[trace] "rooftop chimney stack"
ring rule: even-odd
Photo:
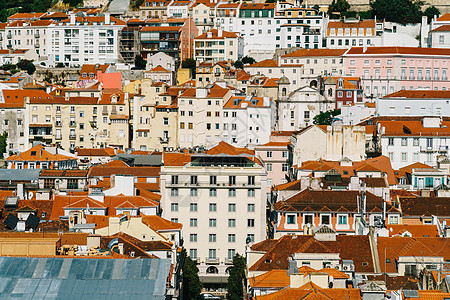
[[[220,29],[218,31],[218,37],[222,37],[223,35],[223,31],[224,30]]]
[[[105,20],[104,21],[105,25],[109,25],[111,20],[110,18],[110,14],[108,13],[106,13],[105,16]]]
[[[71,25],[75,25],[76,19],[76,15],[74,14],[70,14],[70,23]]]

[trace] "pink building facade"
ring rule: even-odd
[[[450,49],[424,48],[400,47],[353,47],[343,55],[344,61],[344,72],[346,76],[360,77],[365,98],[369,100],[375,99],[400,90],[415,90],[419,89],[434,90],[450,90],[449,70],[450,68]]]

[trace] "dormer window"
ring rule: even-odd
[[[116,95],[112,95],[111,98],[111,103],[117,103],[117,96]]]
[[[338,81],[338,86],[339,88],[343,88],[343,80],[341,77]]]
[[[94,73],[90,73],[89,76],[90,78],[94,78]]]
[[[31,156],[36,156],[36,151],[31,151],[31,155],[30,153]]]
[[[83,78],[87,77],[87,73],[83,73],[82,76]]]

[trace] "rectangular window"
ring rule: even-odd
[[[339,216],[338,217],[338,224],[341,225],[346,225],[347,223],[347,216],[343,215]]]
[[[235,254],[235,249],[228,249],[228,259],[230,259],[230,260],[234,258]]]
[[[210,220],[209,218],[209,227],[216,227],[217,223],[216,219],[215,218],[211,218]]]
[[[191,218],[190,221],[190,227],[197,227],[197,219],[195,218]]]
[[[255,176],[248,176],[248,185],[255,185]]]
[[[229,197],[236,197],[236,189],[229,189],[229,193],[228,191],[229,194]]]
[[[171,184],[178,184],[178,175],[172,175],[171,178]]]
[[[217,204],[215,203],[210,203],[209,206],[209,211],[212,212],[216,212],[217,210]]]
[[[389,146],[393,146],[394,144],[394,138],[388,138],[388,144]]]
[[[171,188],[171,196],[178,196],[178,189],[177,188],[173,188],[172,190]]]
[[[190,234],[190,242],[197,242],[197,234]]]
[[[255,189],[248,189],[248,197],[255,197]]]
[[[232,227],[232,228],[236,227],[236,219],[228,219],[228,227]]]
[[[419,138],[414,138],[413,141],[413,146],[419,146]]]
[[[171,211],[174,212],[178,212],[178,203],[171,203]]]
[[[407,138],[401,138],[401,146],[407,146]]]
[[[197,249],[190,249],[190,258],[193,259],[197,259]]]
[[[248,219],[247,222],[247,226],[250,227],[255,227],[255,220],[253,219]]]
[[[229,185],[236,185],[236,176],[229,176]]]
[[[213,184],[217,184],[217,176],[210,176],[210,184],[212,185]]]
[[[229,203],[228,206],[228,211],[231,212],[235,212],[236,210],[236,204],[234,203]]]
[[[253,243],[255,239],[254,234],[247,234],[247,240],[251,243]]]
[[[197,212],[198,208],[198,204],[196,203],[190,203],[190,211],[193,212]]]
[[[248,207],[247,211],[250,212],[255,212],[255,204],[248,204],[247,209]]]
[[[272,151],[267,151],[266,156],[268,158],[272,158]]]
[[[216,259],[216,249],[209,249],[209,257],[207,258],[212,259]]]
[[[236,241],[236,237],[235,234],[228,234],[228,242],[233,243]]]
[[[209,190],[209,196],[212,197],[216,197],[217,195],[217,189],[213,188]]]
[[[191,175],[190,182],[192,184],[197,184],[198,182],[198,177],[195,175]]]
[[[321,224],[329,225],[330,223],[330,216],[328,215],[321,215]]]
[[[191,188],[190,191],[190,196],[193,197],[197,197],[198,195],[198,190],[195,188]]]
[[[288,215],[287,218],[287,224],[294,224],[296,223],[295,219],[296,221],[296,215]]]
[[[209,234],[209,242],[216,242],[216,234]]]

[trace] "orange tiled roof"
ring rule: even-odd
[[[218,145],[208,150],[206,153],[210,155],[223,154],[234,155],[245,154],[254,156],[255,152],[256,151],[245,148],[241,148],[235,147],[223,141],[220,141]]]
[[[439,237],[439,233],[437,227],[437,225],[410,225],[406,224],[398,225],[388,225],[390,224],[386,225],[390,237],[391,236],[402,235],[403,233],[408,232],[413,236],[411,237]]]
[[[391,54],[399,54],[408,55],[410,54],[415,55],[450,56],[450,49],[442,48],[428,48],[406,47],[387,47],[367,47],[365,52],[363,47],[353,47],[346,52],[344,56],[351,55],[368,55]]]
[[[108,147],[109,148],[76,148],[75,150],[75,154],[76,152],[77,156],[109,156],[107,157],[116,156],[115,149],[113,148]]]
[[[166,69],[159,65],[158,66],[154,68],[147,72],[164,72],[166,73],[171,71],[166,70]]]
[[[401,90],[385,96],[383,97],[386,98],[408,98],[423,99],[444,98],[450,98],[450,91],[427,90]]]
[[[288,288],[266,295],[258,296],[258,299],[265,300],[275,300],[290,299],[295,300],[299,299],[306,300],[317,300],[340,299],[352,299],[356,300],[361,299],[360,290],[358,289],[337,288],[327,289],[323,289],[314,284],[310,282],[299,288]]]
[[[330,20],[330,22],[328,24],[328,28],[375,28],[375,20],[364,20],[357,22],[352,22],[334,21]]]
[[[246,100],[245,101],[246,97],[240,97],[234,96],[236,97],[232,97],[225,103],[224,108],[242,109],[246,109],[248,107],[270,107],[270,102],[268,103],[269,105],[268,106],[264,106],[264,97],[253,97],[250,101]],[[247,105],[246,107],[242,107],[245,102]],[[236,100],[238,105],[234,105]]]
[[[440,26],[430,31],[435,32],[449,32],[450,30],[450,25],[444,25]]]
[[[146,216],[142,216],[142,222],[149,227],[155,231],[166,231],[177,230],[181,230],[183,225],[180,223],[175,223],[160,217],[156,215],[144,215]]]
[[[395,120],[378,119],[379,124],[384,128],[384,136],[450,136],[450,121],[445,120],[441,122],[441,126],[437,128],[428,128],[424,127],[422,121],[419,119],[416,120],[412,119],[405,119],[395,118]]]
[[[259,10],[264,9],[275,9],[276,5],[276,3],[243,3],[240,7],[241,10],[251,9],[255,9]]]
[[[169,31],[178,32],[180,29],[181,31],[182,26],[146,26],[141,29],[141,32],[165,32]]]
[[[105,177],[109,177],[114,174],[129,175],[133,175],[139,177],[159,177],[160,167],[131,167],[127,166],[125,167],[121,166],[119,167],[98,165],[100,166],[92,166],[89,170],[89,177],[97,177],[101,176]]]
[[[219,34],[219,30],[217,29],[213,29],[209,31],[200,35],[195,38],[196,40],[209,39],[215,39],[234,38],[238,38],[238,34],[234,32],[222,31],[222,35],[220,37]],[[211,37],[208,37],[208,33],[212,33]]]
[[[220,87],[219,85],[215,84],[212,88],[208,89],[206,98],[223,98],[229,91],[229,89]],[[190,97],[188,98],[196,97],[196,88],[188,88],[178,97]]]
[[[72,160],[76,160],[76,158],[71,157],[60,154],[52,154],[44,149],[44,147],[40,144],[39,144],[24,152],[18,154],[14,154],[10,156],[5,160],[10,161],[41,161],[48,162],[59,161]]]
[[[259,62],[252,64],[244,67],[278,67],[278,62],[275,60],[271,59],[267,59]]]
[[[300,49],[298,50],[293,52],[282,56],[282,58],[291,57],[306,57],[335,56],[341,56],[348,50],[346,49]]]
[[[288,274],[287,275],[287,270],[278,270],[274,269],[262,274],[255,277],[251,277],[248,279],[250,287],[255,288],[284,288],[290,286],[290,278]]]
[[[441,15],[437,20],[438,21],[450,21],[450,13],[446,13],[448,14]]]
[[[92,25],[95,23],[99,24],[105,22],[105,17],[103,16],[86,16],[80,17],[76,16],[76,22],[79,23],[83,24],[87,23],[88,25]],[[115,17],[111,16],[110,19],[110,25],[126,25],[126,22]],[[70,18],[63,20],[59,22],[66,23],[70,23]]]

